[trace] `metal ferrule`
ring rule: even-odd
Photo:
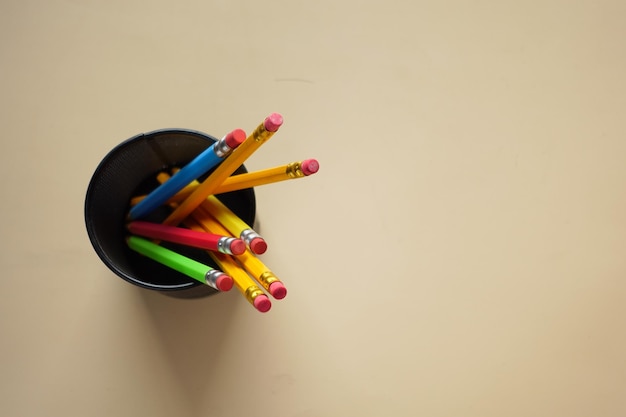
[[[222,272],[218,270],[214,269],[207,271],[206,275],[205,273],[205,278],[206,284],[217,290],[217,285],[216,283],[218,278],[223,275],[227,275]]]
[[[264,288],[269,289],[269,286],[273,283],[279,281],[279,279],[270,271],[265,271],[258,277],[258,281],[262,284]]]
[[[217,248],[219,252],[227,254],[232,255],[232,251],[231,253],[230,247],[235,238],[231,237],[223,236],[218,240],[217,244]]]
[[[251,242],[254,238],[261,238],[261,236],[257,233],[251,229],[246,229],[240,233],[240,238],[247,244],[245,245],[249,246]]]
[[[266,141],[269,136],[273,133],[266,130],[263,123],[262,123],[253,131],[252,135],[253,139],[257,142],[262,142]]]
[[[233,149],[228,146],[224,137],[215,143],[214,147],[214,151],[217,156],[221,158],[223,158],[232,152]]]
[[[257,297],[264,294],[264,293],[258,286],[254,285],[252,285],[245,290],[245,296],[248,301],[253,304],[256,297]]]
[[[293,162],[289,164],[288,164],[286,168],[285,173],[291,178],[296,178],[303,177],[305,176],[301,168],[301,162]]]

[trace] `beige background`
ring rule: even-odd
[[[626,416],[626,163],[626,24],[624,1],[272,1],[3,1],[0,5],[0,96],[2,223],[0,330],[0,414],[4,416],[416,416]],[[199,300],[178,300],[133,287],[110,272],[93,252],[84,227],[83,204],[87,184],[97,164],[114,145],[138,133],[172,126],[196,129],[218,136],[238,126],[250,132],[274,110],[285,115],[284,128],[245,163],[252,171],[310,157],[320,159],[320,173],[305,180],[257,188],[259,229],[271,244],[264,260],[289,287],[289,296],[264,315],[255,312],[237,291]]]

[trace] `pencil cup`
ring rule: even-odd
[[[126,220],[132,197],[148,193],[159,185],[155,176],[161,171],[184,166],[218,139],[197,131],[181,129],[165,129],[137,135],[121,143],[109,152],[96,168],[87,189],[84,209],[86,228],[91,244],[104,264],[118,276],[134,285],[181,298],[193,298],[211,295],[216,292],[212,288],[143,256],[128,248],[127,239]],[[248,224],[254,224],[256,205],[253,188],[221,194],[219,199]],[[205,251],[189,248],[181,249],[176,250],[217,269],[213,260]],[[164,220],[171,211],[166,207],[161,207],[144,220],[159,222]],[[247,172],[242,164],[234,174]],[[206,179],[208,173],[198,180]]]

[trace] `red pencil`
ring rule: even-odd
[[[179,227],[168,226],[158,223],[154,223],[143,221],[132,221],[127,226],[128,230],[133,234],[149,238],[161,240],[223,253],[231,255],[240,255],[245,251],[246,246],[242,239],[204,232],[197,231]]]

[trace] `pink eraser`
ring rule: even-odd
[[[244,241],[240,239],[235,239],[231,242],[230,247],[230,252],[234,255],[240,255],[244,253],[246,249],[246,246]]]
[[[265,253],[267,249],[267,244],[264,239],[259,237],[254,237],[250,242],[250,250],[255,254],[259,255]]]
[[[224,139],[226,144],[232,149],[235,148],[245,141],[246,137],[246,132],[241,129],[236,129],[227,134]]]
[[[270,284],[269,289],[270,294],[274,297],[274,298],[279,300],[284,298],[287,294],[287,290],[285,286],[280,282],[277,281]]]
[[[225,292],[231,290],[233,286],[233,278],[227,275],[221,275],[217,278],[216,283],[216,285],[219,290]]]
[[[272,113],[271,115],[267,117],[264,121],[264,126],[267,131],[272,132],[276,132],[280,127],[283,123],[283,116],[277,113]]]
[[[319,164],[317,160],[315,159],[308,159],[303,161],[302,160],[301,167],[302,171],[305,176],[307,176],[316,173],[319,169]]]
[[[255,298],[253,302],[256,309],[261,312],[264,313],[270,310],[271,306],[271,302],[267,296],[265,295],[260,295]]]

